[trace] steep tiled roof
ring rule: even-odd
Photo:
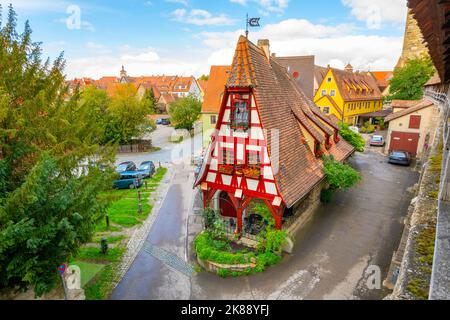
[[[320,85],[325,77],[328,70],[327,68],[319,66],[316,65],[314,68],[314,75],[317,82]]]
[[[417,101],[415,102],[417,102],[414,106],[392,114],[385,118],[385,122],[388,122],[410,114],[420,110],[428,107],[433,106],[433,102],[425,98],[423,100]]]
[[[228,87],[241,87],[245,84],[253,88],[260,114],[263,126],[267,131],[267,140],[271,142],[272,134],[276,133],[279,137],[279,144],[276,150],[269,150],[271,154],[279,151],[279,169],[276,175],[277,184],[286,205],[290,207],[305,196],[319,183],[324,179],[323,165],[321,160],[316,158],[309,148],[301,142],[303,136],[300,124],[308,130],[319,141],[323,141],[325,134],[321,131],[333,132],[319,120],[324,120],[331,125],[332,121],[327,117],[320,118],[316,116],[317,109],[298,87],[290,75],[286,72],[286,68],[282,66],[273,59],[267,57],[263,51],[244,37],[240,37],[228,83]],[[343,140],[329,150],[333,155],[342,160],[350,155],[355,150]]]
[[[205,93],[208,85],[208,81],[206,80],[197,80],[197,82],[201,91],[204,93]]]
[[[418,104],[422,101],[420,100],[392,100],[391,105],[392,108],[404,108],[404,109],[416,106]]]
[[[249,46],[247,44],[247,39],[242,36],[238,43],[232,65],[231,73],[227,85],[229,87],[254,87],[258,84],[256,78],[254,67],[250,60],[251,59]]]
[[[296,83],[302,90],[306,94],[308,98],[312,99],[314,95],[315,60],[315,56],[292,56],[290,57],[276,57],[275,60],[280,64],[286,68],[288,72],[294,79]]]
[[[374,71],[369,73],[371,73],[371,74],[375,79],[379,87],[384,89],[388,87],[389,85],[389,83],[393,75],[393,72],[391,71]]]
[[[219,113],[221,105],[223,95],[228,78],[231,67],[229,66],[212,66],[210,71],[210,75],[202,106],[202,113]]]
[[[342,70],[331,68],[333,74],[338,87],[344,101],[380,100],[382,99],[382,94],[374,78],[373,77],[363,73],[353,72],[349,72]]]

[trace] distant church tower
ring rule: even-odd
[[[126,70],[125,70],[123,65],[122,64],[122,68],[120,72],[120,83],[127,83],[128,81],[128,76]]]
[[[428,49],[424,41],[424,38],[416,20],[415,19],[411,10],[409,8],[407,18],[405,31],[403,49],[402,54],[397,66],[398,67],[402,67],[407,60],[414,59],[423,56],[429,55]]]

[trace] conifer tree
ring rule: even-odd
[[[0,289],[27,289],[33,287],[37,295],[47,292],[55,286],[57,279],[57,266],[68,261],[77,253],[80,246],[91,238],[95,222],[99,219],[107,204],[99,196],[100,192],[111,187],[113,170],[108,169],[114,157],[112,146],[98,146],[98,138],[102,129],[96,122],[99,110],[81,101],[79,91],[69,96],[63,73],[65,63],[62,54],[52,63],[48,60],[42,62],[40,45],[31,41],[31,29],[27,21],[22,35],[16,32],[17,16],[11,5],[4,25],[0,24],[0,236]]]

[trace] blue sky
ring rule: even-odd
[[[34,31],[33,40],[43,42],[44,54],[53,58],[61,51],[65,52],[68,77],[117,75],[122,63],[131,75],[169,74],[198,75],[207,73],[211,64],[230,64],[238,36],[244,32],[246,12],[252,17],[261,17],[261,28],[251,29],[250,39],[269,38],[272,50],[280,56],[314,54],[317,64],[341,67],[348,62],[360,69],[392,69],[400,54],[406,14],[406,0],[318,0],[314,1],[294,0],[138,0],[117,1],[95,0],[0,0],[3,7],[12,2],[18,14],[20,29],[28,18]]]

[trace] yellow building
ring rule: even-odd
[[[365,73],[353,72],[353,67],[349,64],[344,70],[340,70],[328,67],[327,72],[315,95],[314,100],[315,104],[326,114],[331,114],[335,116],[340,120],[351,125],[355,125],[363,121],[358,118],[362,115],[382,110],[382,94],[374,78]]]

